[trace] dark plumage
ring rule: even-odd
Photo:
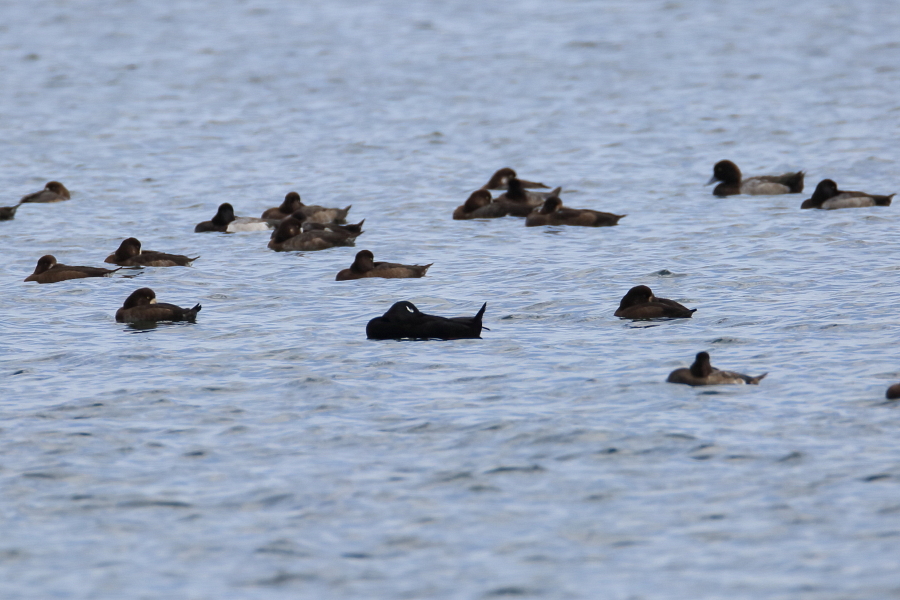
[[[300,195],[296,192],[289,192],[285,197],[284,201],[279,207],[267,209],[263,214],[261,218],[268,219],[283,219],[298,212],[302,212],[311,222],[326,224],[331,223],[344,223],[348,213],[352,205],[342,209],[336,208],[328,208],[316,205],[305,205],[301,200]]]
[[[358,252],[353,263],[349,268],[341,270],[336,277],[336,281],[341,281],[375,277],[382,278],[422,278],[433,263],[426,265],[407,265],[384,262],[374,262],[374,254],[368,250]]]
[[[518,204],[523,204],[532,207],[540,206],[548,197],[558,196],[561,192],[561,187],[558,187],[548,192],[534,192],[526,190],[523,182],[514,177],[510,177],[507,181],[507,191],[497,197],[494,202],[506,202]]]
[[[705,185],[709,185],[717,181],[723,182],[714,188],[713,194],[720,197],[742,194],[757,195],[773,195],[802,192],[804,185],[804,175],[803,171],[787,173],[775,176],[757,176],[744,179],[740,170],[734,162],[723,160],[715,164],[713,176]]]
[[[697,309],[689,309],[672,300],[655,297],[649,287],[640,284],[630,289],[622,299],[619,306],[613,315],[621,318],[634,320],[662,318],[690,318]]]
[[[125,301],[122,307],[116,311],[115,318],[117,322],[132,323],[138,323],[164,321],[187,321],[194,322],[197,314],[201,309],[200,303],[189,309],[183,308],[170,304],[157,303],[155,292],[149,288],[141,288],[134,291]]]
[[[494,173],[488,182],[480,189],[489,190],[507,190],[509,178],[517,178],[516,172],[511,168],[506,167],[500,169]],[[549,188],[545,184],[523,180],[519,180],[522,187],[529,188]]]
[[[486,302],[474,317],[460,317],[448,318],[421,313],[411,302],[403,301],[395,303],[383,316],[371,319],[366,326],[366,334],[369,339],[442,339],[446,340],[470,338],[480,338],[482,327],[482,318],[486,308]]]
[[[142,266],[157,267],[188,266],[200,256],[192,258],[182,255],[177,255],[147,250],[142,250],[140,241],[132,237],[124,240],[115,252],[107,257],[104,262],[125,266]]]
[[[338,246],[350,246],[354,245],[356,237],[362,233],[339,229],[337,225],[333,228],[326,226],[322,229],[309,229],[304,232],[304,223],[293,216],[283,220],[273,233],[267,247],[276,251],[311,251],[322,250]]]
[[[456,208],[453,214],[453,220],[463,220],[485,218],[498,218],[506,216],[525,216],[534,209],[526,203],[520,203],[505,201],[492,201],[491,195],[489,191],[483,189],[474,191],[464,204]]]
[[[768,373],[753,377],[730,371],[722,371],[711,366],[709,353],[701,352],[696,355],[695,361],[690,368],[682,368],[672,371],[668,377],[666,382],[684,384],[695,386],[729,384],[758,384]]]
[[[541,208],[528,214],[525,222],[525,226],[564,225],[597,227],[604,226],[616,226],[618,221],[626,215],[619,215],[586,209],[574,209],[563,207],[562,202],[557,196],[552,196],[546,200]]]
[[[70,193],[62,183],[55,181],[51,181],[46,184],[44,189],[38,192],[32,193],[21,198],[20,203],[51,203],[64,201],[70,199]]]
[[[108,276],[122,268],[112,269],[113,270],[103,268],[82,266],[71,266],[57,263],[56,257],[50,255],[46,255],[40,258],[33,273],[24,280],[25,282],[34,281],[41,284],[61,282],[66,280],[93,277],[101,277]]]
[[[800,209],[822,209],[829,210],[845,208],[880,206],[890,206],[894,193],[889,196],[869,194],[864,192],[850,191],[841,191],[833,180],[825,179],[819,182],[811,198],[804,201]]]
[[[8,207],[0,207],[0,221],[10,220],[14,219],[17,210],[21,203],[14,206]]]
[[[886,392],[886,399],[891,400],[900,399],[900,383],[889,386]]]

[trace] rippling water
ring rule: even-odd
[[[761,598],[886,598],[900,595],[896,564],[900,535],[900,431],[896,409],[882,402],[885,388],[900,378],[896,349],[896,207],[825,212],[797,210],[822,177],[843,187],[887,194],[899,191],[897,148],[900,13],[893,2],[568,2],[331,3],[99,1],[88,3],[37,0],[3,5],[0,27],[0,157],[5,205],[57,178],[74,192],[70,203],[21,206],[15,221],[0,223],[0,391],[0,594],[5,598]],[[367,220],[357,247],[302,254],[269,252],[265,234],[193,234],[224,200],[253,217],[294,189],[311,203],[352,207],[350,221]],[[629,214],[615,228],[525,228],[519,219],[453,223],[450,212],[502,165],[565,190],[565,204]],[[484,340],[404,343],[366,341],[364,323],[402,298],[436,314],[471,315],[487,300]],[[193,267],[120,272],[116,277],[40,285],[22,283],[43,253],[69,264],[97,265],[129,235],[151,249],[202,256]],[[806,169],[806,194],[716,199],[702,185],[723,157],[736,161],[747,175]],[[163,302],[204,305],[197,322],[136,331],[114,322],[114,311],[134,288],[151,286]],[[625,290],[640,283],[698,310],[692,320],[629,324],[611,315]],[[770,376],[759,386],[701,389],[665,384],[665,376],[706,349],[717,367]],[[435,264],[423,280],[333,281],[363,247],[383,261]]]

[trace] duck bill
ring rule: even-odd
[[[710,185],[714,183],[718,180],[714,174],[706,184],[703,185],[707,186]]]

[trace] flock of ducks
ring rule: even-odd
[[[235,216],[233,205],[223,202],[212,219],[196,224],[195,233],[214,232],[271,231],[268,248],[277,251],[315,251],[354,244],[365,223],[345,224],[350,207],[334,208],[303,204],[298,193],[289,192],[280,206],[267,209],[259,218]],[[550,188],[542,183],[519,179],[512,168],[499,169],[484,186],[475,191],[452,214],[454,220],[497,218],[509,216],[524,217],[526,226],[562,225],[596,227],[616,225],[625,215],[564,207],[559,195],[562,190],[532,191]],[[394,303],[382,316],[371,319],[365,328],[368,339],[455,339],[480,338],[486,302],[474,317],[444,317],[423,313],[409,301]],[[127,238],[104,262],[119,265],[114,269],[60,264],[53,255],[42,256],[26,282],[53,283],[79,278],[108,276],[123,268],[190,266],[198,258],[142,249],[139,239]],[[741,194],[762,195],[801,193],[805,184],[803,171],[775,175],[743,178],[740,169],[728,159],[716,163],[708,185],[719,181],[712,194],[721,197]],[[154,290],[142,287],[131,293],[114,315],[117,322],[139,325],[167,321],[194,321],[202,305],[186,308],[157,302]],[[672,300],[656,297],[648,286],[641,285],[631,288],[621,300],[614,316],[632,320],[690,318],[697,309],[690,309]],[[832,179],[821,180],[812,196],[801,204],[801,209],[833,209],[890,205],[894,193],[888,196],[840,190]],[[709,353],[699,352],[690,368],[675,369],[666,381],[694,386],[729,384],[758,384],[767,374],[754,377],[711,367]],[[375,262],[373,252],[366,250],[358,252],[352,265],[336,274],[337,281],[374,277],[387,278],[421,278],[431,266]],[[26,203],[50,203],[68,200],[72,197],[63,184],[52,180],[40,191],[24,196],[16,206],[0,208],[0,221],[13,219],[19,206]],[[887,399],[900,399],[900,382],[887,389]],[[490,190],[503,191],[494,198]]]

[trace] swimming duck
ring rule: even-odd
[[[491,195],[489,191],[481,189],[473,192],[464,204],[456,208],[453,214],[453,220],[463,220],[485,218],[498,218],[506,216],[525,216],[532,211],[533,207],[525,203],[502,201],[492,201]]]
[[[509,178],[517,178],[516,172],[511,168],[502,168],[495,172],[488,182],[480,189],[489,190],[507,190]],[[521,186],[527,188],[549,188],[545,184],[541,183],[532,182],[524,180],[518,180]]]
[[[900,399],[900,383],[889,386],[886,392],[886,399],[891,400]]]
[[[753,377],[729,371],[722,371],[711,366],[709,353],[701,352],[696,355],[695,361],[690,368],[682,368],[671,371],[666,382],[684,384],[695,386],[729,384],[758,384],[768,373]]]
[[[291,215],[291,218],[300,222],[302,231],[327,231],[340,232],[357,235],[363,233],[362,227],[365,221],[365,219],[356,224],[350,224],[340,225],[334,222],[324,223],[313,221],[302,211],[297,211]],[[275,236],[274,231],[271,237]]]
[[[296,192],[289,192],[285,197],[284,201],[279,207],[267,209],[263,214],[262,218],[269,218],[282,219],[299,211],[303,212],[310,221],[323,224],[334,223],[344,223],[352,204],[343,209],[335,208],[328,208],[316,205],[305,205],[301,200],[300,195]]]
[[[384,262],[374,262],[374,254],[368,250],[358,252],[353,263],[349,268],[341,270],[336,277],[336,281],[341,281],[375,277],[386,278],[422,278],[433,263],[426,265],[407,265]]]
[[[564,225],[598,227],[603,226],[615,226],[620,219],[628,215],[619,215],[586,209],[574,209],[563,207],[562,202],[558,197],[552,196],[546,200],[541,208],[528,214],[526,218],[525,225],[529,227],[547,225]]]
[[[140,288],[131,293],[122,306],[116,311],[115,318],[116,322],[133,323],[138,323],[164,321],[187,321],[194,322],[197,314],[201,309],[200,303],[189,309],[169,304],[157,302],[155,292],[149,288]]]
[[[441,339],[448,340],[470,338],[480,338],[482,327],[482,318],[486,308],[486,302],[474,317],[460,317],[448,318],[421,313],[415,305],[408,301],[396,302],[383,316],[371,319],[366,326],[366,334],[369,339]]]
[[[148,250],[142,250],[140,241],[132,237],[124,240],[115,252],[107,257],[104,262],[126,266],[142,266],[157,267],[188,266],[199,257],[190,258],[183,255],[177,255]]]
[[[812,208],[829,210],[845,208],[879,206],[890,206],[894,193],[889,196],[871,194],[853,191],[842,191],[837,188],[837,184],[833,180],[823,179],[817,186],[811,198],[804,201],[800,209],[812,209]]]
[[[272,235],[267,247],[276,251],[311,251],[322,250],[338,246],[353,246],[356,238],[363,232],[356,233],[329,228],[304,230],[304,223],[293,217],[285,218]]]
[[[227,233],[255,231],[267,231],[275,228],[280,221],[277,219],[260,219],[249,217],[235,217],[234,210],[230,203],[223,203],[219,207],[215,216],[209,221],[201,222],[195,226],[195,232],[223,232]]]
[[[46,184],[44,189],[38,192],[32,193],[21,198],[20,203],[51,203],[64,201],[70,199],[70,193],[61,182],[51,181]]]
[[[709,185],[717,181],[723,182],[714,188],[713,195],[721,197],[740,194],[757,195],[773,195],[802,192],[804,185],[804,175],[803,171],[791,172],[775,176],[758,176],[742,179],[742,173],[735,163],[727,160],[722,160],[715,164],[713,176],[705,185]]]
[[[640,284],[630,289],[622,299],[619,306],[614,315],[621,318],[634,320],[664,318],[690,318],[697,309],[689,309],[675,301],[654,296],[649,287]]]
[[[0,207],[0,221],[10,220],[14,219],[17,210],[21,203],[14,206],[8,207]]]
[[[549,192],[534,192],[526,190],[521,184],[521,181],[514,177],[508,179],[507,191],[497,197],[494,202],[508,202],[526,205],[532,207],[540,206],[548,197],[557,196],[561,193],[561,187],[557,187]]]
[[[57,263],[56,257],[50,255],[45,255],[38,260],[36,267],[33,273],[24,280],[25,282],[34,281],[41,284],[50,283],[54,283],[73,279],[93,277],[102,277],[109,276],[120,269],[121,267],[112,270],[103,268],[82,266],[71,266]]]

